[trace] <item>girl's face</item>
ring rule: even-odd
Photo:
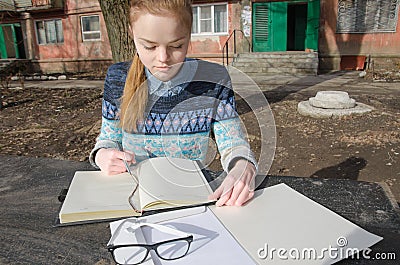
[[[139,16],[139,17],[131,26],[131,28],[139,58],[148,70],[161,81],[167,81],[174,77],[179,70],[182,62],[183,62],[186,56],[190,39],[190,33],[186,27],[182,25],[178,19],[171,15],[169,16],[158,16],[146,13]]]

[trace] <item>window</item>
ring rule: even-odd
[[[337,28],[337,33],[364,33],[387,32],[396,32],[397,23],[398,19],[399,1],[395,0],[382,0],[378,1],[374,0],[339,0],[338,3]]]
[[[42,45],[47,44],[52,44],[63,43],[64,41],[63,31],[62,20],[60,19],[55,19],[53,20],[36,21],[36,27],[37,37],[38,43]]]
[[[228,31],[227,4],[220,4],[216,5],[201,5],[193,7],[193,19],[192,34],[226,34]]]
[[[93,16],[82,16],[81,18],[82,36],[82,40],[85,41],[96,41],[101,40],[100,22],[100,18],[98,14]]]

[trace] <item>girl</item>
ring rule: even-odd
[[[151,156],[172,156],[204,161],[206,157],[210,134],[213,133],[221,156],[221,163],[227,175],[222,183],[210,197],[218,200],[215,205],[242,205],[253,196],[256,162],[241,129],[229,76],[225,68],[219,65],[199,60],[190,60],[186,58],[190,41],[193,15],[190,0],[132,0],[129,15],[130,22],[129,29],[137,50],[132,62],[125,62],[112,65],[107,72],[104,88],[102,127],[95,146],[90,155],[91,163],[109,175],[118,174],[126,171],[124,160],[130,163],[136,163]]]

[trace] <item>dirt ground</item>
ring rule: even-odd
[[[276,90],[264,92],[273,111],[277,130],[277,143],[275,157],[269,174],[295,176],[329,178],[346,178],[385,183],[390,187],[397,201],[400,201],[400,88],[398,93],[353,93],[352,97],[358,101],[373,106],[376,110],[361,116],[349,116],[338,119],[317,119],[301,116],[296,110],[298,102],[313,96],[313,92],[301,91],[288,92]],[[0,154],[16,155],[86,161],[100,129],[102,87],[96,88],[44,88],[2,89],[4,108],[0,113]],[[250,143],[255,152],[259,154],[261,142],[255,130],[258,126],[253,118],[247,113],[245,104],[238,104],[238,110],[242,115],[251,138]]]

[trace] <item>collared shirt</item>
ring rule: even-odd
[[[198,64],[196,60],[192,59],[186,58],[179,71],[171,80],[165,82],[161,81],[154,76],[146,67],[145,72],[148,84],[149,92],[150,95],[163,96],[171,96],[179,94],[188,84],[192,81],[197,69]]]

